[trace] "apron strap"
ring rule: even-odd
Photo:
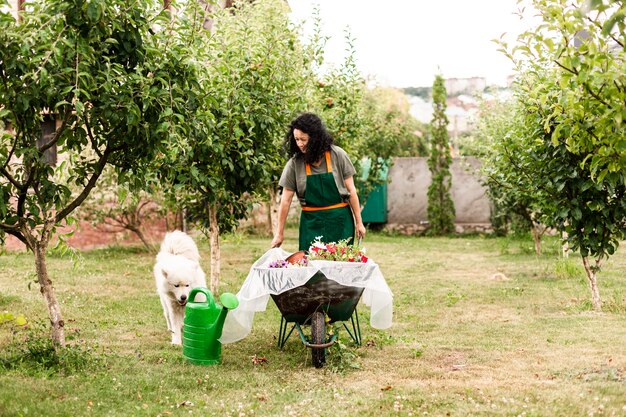
[[[330,151],[326,151],[325,154],[326,163],[327,167],[327,171],[328,173],[332,172],[332,168],[330,155]],[[312,174],[311,171],[310,164],[306,163],[306,175],[308,176]]]

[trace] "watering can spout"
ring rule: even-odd
[[[229,310],[235,309],[239,304],[238,300],[234,294],[230,293],[225,293],[220,296],[220,301],[222,305],[222,308],[219,315],[216,320],[215,324],[216,328],[216,333],[219,339],[221,336],[225,320]]]
[[[228,311],[237,307],[239,303],[235,295],[230,293],[221,294],[220,300],[222,306],[216,304],[212,294],[207,288],[195,288],[190,292],[189,301],[186,307],[183,328],[183,357],[192,363],[205,365],[218,364],[221,360],[221,344],[218,339],[220,338]],[[206,301],[196,302],[194,297],[198,292],[206,295]]]

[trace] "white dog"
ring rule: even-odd
[[[175,231],[166,234],[156,258],[154,269],[157,291],[160,297],[161,302],[168,329],[172,334],[171,344],[181,345],[182,340],[181,336],[184,317],[185,306],[188,300],[190,291],[195,287],[207,287],[205,275],[199,263],[200,257],[196,244],[190,236],[180,231]],[[197,301],[203,301],[207,298],[202,294],[198,294]]]

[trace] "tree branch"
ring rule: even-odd
[[[30,167],[25,167],[25,171],[29,173],[28,174],[26,181],[19,190],[19,194],[17,206],[17,213],[19,217],[23,217],[24,213],[24,206],[29,187],[33,184],[36,175],[34,175],[38,169],[36,165],[31,164]]]
[[[108,161],[108,158],[111,152],[111,150],[107,148],[98,162],[94,171],[91,177],[81,193],[64,209],[57,213],[55,217],[55,223],[58,223],[62,220],[80,205],[88,196],[91,191],[95,186],[97,181],[101,174]]]
[[[32,251],[32,247],[28,244],[28,242],[22,233],[20,232],[18,227],[13,225],[8,225],[0,223],[0,230],[1,230],[6,233],[15,237],[23,243],[26,247]]]
[[[18,189],[21,189],[23,185],[14,178],[11,174],[11,173],[6,170],[5,167],[1,167],[3,168],[0,168],[0,173],[12,184]]]
[[[591,17],[587,16],[586,19],[600,29],[603,30],[603,28],[601,24],[595,20],[590,18]],[[624,45],[620,40],[616,38],[611,34],[609,32],[609,37],[621,47],[622,47],[623,49]]]
[[[97,148],[95,139],[94,138],[90,125],[88,118],[89,117],[85,117],[84,121],[90,141],[92,145],[92,148],[96,154],[99,158],[102,158],[103,156],[99,149]]]
[[[54,134],[51,140],[43,145],[39,150],[42,153],[56,144],[59,138],[63,132],[72,113],[71,112],[67,112],[62,122],[61,126],[57,129],[56,129]]]
[[[557,60],[554,60],[555,63],[560,67],[568,72],[569,72],[575,75],[578,75],[578,71],[574,70],[576,69],[571,69],[562,64]]]
[[[585,89],[591,96],[604,105],[608,107],[612,106],[607,102],[595,92],[593,91],[587,82],[584,83],[582,83],[582,84]],[[560,67],[566,71],[567,71],[575,75],[576,75],[580,74],[574,69],[569,68],[562,64],[557,60],[553,61]]]
[[[16,148],[17,148],[18,138],[19,133],[16,131],[12,145],[10,150],[8,153],[5,163],[3,167],[5,169],[9,164],[12,158]]]

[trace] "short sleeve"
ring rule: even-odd
[[[343,179],[350,177],[355,175],[356,171],[346,151],[339,147],[334,147],[337,155],[337,162],[339,166],[339,171],[342,175]]]
[[[296,191],[297,189],[296,173],[295,166],[295,162],[294,158],[290,158],[287,162],[280,177],[279,182],[279,186],[289,190]]]

